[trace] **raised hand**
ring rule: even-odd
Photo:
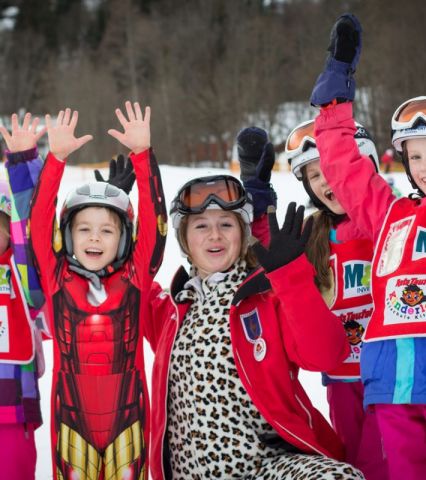
[[[18,116],[15,112],[11,117],[11,133],[4,126],[0,126],[0,132],[4,139],[8,150],[12,153],[19,152],[31,149],[37,146],[37,143],[42,136],[46,133],[46,127],[44,127],[37,132],[37,128],[40,121],[36,116],[33,120],[30,112],[25,114],[21,127],[19,124]]]
[[[122,144],[131,150],[135,154],[140,153],[150,147],[150,119],[151,111],[149,106],[145,107],[145,113],[143,116],[139,102],[134,102],[133,105],[130,101],[126,101],[125,104],[127,119],[119,107],[115,111],[117,117],[124,130],[123,133],[113,129],[108,130],[108,134],[117,139]]]
[[[296,202],[291,202],[288,207],[283,225],[281,229],[279,228],[276,216],[275,208],[268,209],[268,216],[270,232],[270,244],[268,250],[256,241],[252,246],[259,262],[268,273],[287,264],[299,257],[304,251],[312,230],[313,221],[313,217],[309,218],[303,228],[304,207],[300,206],[296,209]]]
[[[351,14],[345,14],[339,17],[332,29],[330,36],[330,44],[328,48],[329,54],[323,71],[319,76],[314,86],[311,97],[311,105],[325,105],[331,102],[335,99],[339,101],[353,101],[355,94],[355,80],[353,76],[360,57],[362,41],[362,30],[361,25],[357,17]]]
[[[55,126],[49,114],[45,117],[49,141],[50,152],[59,160],[64,160],[72,153],[80,148],[89,141],[93,139],[92,135],[87,135],[77,138],[74,133],[78,120],[78,112],[74,111],[71,115],[71,109],[66,107],[65,111],[61,110],[58,115]]]
[[[245,128],[238,133],[237,140],[238,154],[241,172],[240,176],[246,190],[252,195],[254,208],[254,218],[256,219],[265,213],[269,205],[276,205],[276,194],[270,183],[271,173],[275,160],[275,152],[273,144],[269,142],[267,132],[261,128],[253,126]]]
[[[98,169],[94,170],[94,174],[97,181],[106,182],[119,188],[129,194],[132,188],[136,178],[133,167],[133,165],[129,157],[126,161],[124,156],[120,154],[117,158],[117,160],[111,159],[109,166],[109,177],[106,181]]]

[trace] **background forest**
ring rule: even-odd
[[[271,131],[272,139],[278,149],[295,123],[316,113],[306,109],[312,86],[323,65],[330,29],[339,14],[349,10],[359,16],[364,29],[362,58],[356,76],[358,88],[356,106],[357,118],[369,128],[381,152],[390,142],[389,127],[392,112],[404,99],[426,93],[425,77],[426,55],[426,2],[422,0],[280,0],[40,0],[0,1],[0,116],[5,119],[11,112],[28,110],[39,115],[69,106],[80,111],[79,134],[92,133],[97,141],[89,143],[72,161],[88,163],[108,160],[117,148],[116,142],[105,133],[115,122],[113,110],[129,98],[152,106],[153,141],[160,163],[193,166],[208,162],[223,166],[229,161],[234,137],[241,127],[254,123]]]

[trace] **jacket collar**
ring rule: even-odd
[[[271,285],[265,274],[264,270],[261,267],[250,272],[237,291],[233,299],[232,305],[236,305],[242,300],[249,296],[266,292],[271,290]],[[171,288],[170,290],[172,298],[175,299],[176,295],[183,289],[185,284],[190,278],[184,267],[181,266],[176,273],[172,281]]]

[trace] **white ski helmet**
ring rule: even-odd
[[[413,137],[422,138],[426,138],[426,96],[418,96],[402,103],[395,111],[392,117],[391,126],[392,144],[398,152],[402,152],[402,143],[406,140]]]
[[[320,158],[316,143],[314,132],[314,120],[312,119],[300,124],[294,128],[287,138],[285,146],[285,158],[291,166],[291,170],[298,179],[302,181],[302,168],[306,165]],[[357,144],[361,154],[370,157],[374,164],[377,171],[379,170],[379,159],[375,145],[368,131],[359,123],[355,122],[357,130],[354,135]]]

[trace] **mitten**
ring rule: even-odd
[[[325,105],[336,99],[339,101],[353,101],[355,94],[355,81],[353,76],[360,56],[362,42],[361,37],[362,29],[359,20],[353,14],[343,14],[337,21],[332,29],[330,37],[330,44],[328,48],[329,54],[323,71],[318,78],[314,86],[311,97],[311,105]]]
[[[128,157],[127,162],[123,155],[118,155],[117,160],[113,159],[110,161],[109,168],[109,176],[108,180],[104,180],[98,169],[94,170],[94,174],[97,181],[106,182],[119,188],[129,194],[132,188],[136,178],[131,160]]]
[[[266,131],[258,127],[253,126],[244,129],[237,135],[237,141],[238,153],[241,171],[241,179],[245,188],[253,196],[254,212],[254,218],[257,218],[264,213],[269,205],[276,205],[276,194],[269,182],[270,182],[272,169],[275,162],[275,152],[273,144],[268,141],[268,136]]]
[[[271,272],[291,262],[303,254],[310,235],[312,230],[313,220],[312,215],[307,221],[303,229],[304,206],[300,206],[296,209],[296,202],[291,202],[288,207],[283,225],[281,229],[279,228],[274,208],[268,209],[268,216],[270,232],[270,241],[269,248],[266,248],[257,242],[252,245],[253,250],[256,255],[259,262],[263,267],[266,272]]]

